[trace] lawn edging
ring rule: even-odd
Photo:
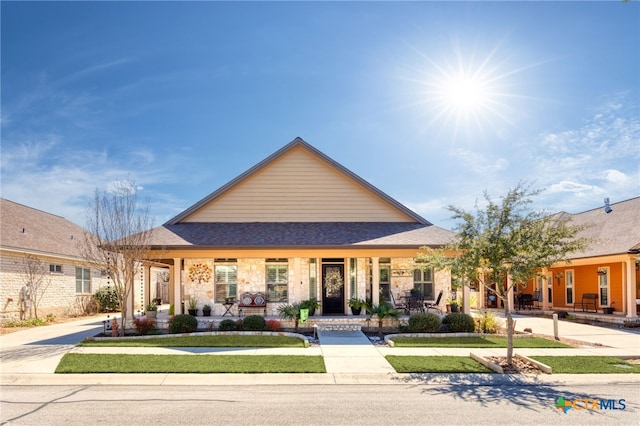
[[[402,333],[385,335],[384,339],[386,344],[391,347],[395,347],[394,338],[402,337],[403,338],[438,338],[461,337],[499,337],[508,338],[507,334],[474,333],[466,332],[457,332],[455,333]],[[532,337],[532,333],[519,333],[513,335],[513,338],[527,338]]]
[[[172,338],[186,336],[216,336],[225,335],[248,336],[254,336],[258,335],[265,336],[282,336],[296,338],[303,340],[305,348],[309,347],[309,340],[303,335],[298,333],[286,332],[249,331],[212,331],[208,332],[179,333],[171,334],[154,334],[137,336],[115,337],[89,337],[85,340],[96,341],[109,341],[129,339],[139,339],[137,340],[164,338]]]
[[[515,354],[514,356],[534,365],[544,373],[547,374],[552,374],[552,367],[549,366],[539,361],[533,359],[524,355],[519,354]]]
[[[470,353],[470,357],[481,364],[497,373],[501,374],[505,374],[503,368],[496,363],[493,362],[483,357],[473,353]]]

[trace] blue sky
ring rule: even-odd
[[[471,209],[485,190],[496,199],[523,179],[544,190],[533,207],[540,210],[578,212],[601,206],[605,196],[613,203],[640,195],[640,14],[639,2],[193,2],[1,2],[1,118],[2,122],[1,197],[63,216],[83,226],[88,203],[95,189],[106,190],[117,181],[134,180],[148,203],[158,226],[299,136],[358,175],[440,227],[453,228],[447,204]]]

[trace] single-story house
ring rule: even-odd
[[[2,321],[32,318],[37,302],[38,317],[42,318],[48,314],[70,316],[82,314],[93,293],[102,285],[106,285],[107,281],[101,270],[89,266],[84,262],[78,243],[83,237],[84,229],[65,218],[0,198],[0,314]]]
[[[543,309],[559,309],[569,311],[596,311],[600,313],[609,310],[629,318],[637,318],[640,289],[640,196],[610,205],[611,211],[602,207],[576,214],[559,213],[566,217],[570,217],[572,225],[587,226],[578,236],[587,238],[589,242],[584,250],[572,254],[570,262],[556,265],[544,272],[546,279],[541,278],[518,288],[517,292],[532,295],[536,305]],[[496,304],[486,298],[484,304],[487,308]],[[592,299],[583,298],[585,294],[591,295]],[[583,302],[589,306],[582,306]]]
[[[184,309],[180,302],[195,300],[200,311],[205,304],[213,307],[213,315],[222,315],[226,310],[224,303],[231,298],[238,300],[245,292],[265,294],[268,315],[276,315],[278,306],[315,298],[321,303],[317,315],[349,315],[348,302],[350,298],[370,299],[376,304],[383,300],[395,300],[416,287],[429,299],[435,299],[440,290],[449,295],[451,280],[448,271],[435,272],[414,267],[413,260],[421,246],[441,247],[456,235],[452,232],[434,225],[301,139],[297,138],[275,153],[160,226],[153,229],[149,260],[167,265],[170,271],[170,301],[178,314]]]

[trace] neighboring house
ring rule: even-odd
[[[268,315],[276,314],[279,305],[298,302],[315,297],[321,304],[320,313],[324,315],[350,314],[347,303],[350,298],[371,299],[376,304],[383,300],[394,300],[416,287],[429,299],[435,299],[441,289],[447,296],[450,289],[450,273],[416,269],[413,260],[421,246],[440,247],[451,240],[455,234],[432,224],[302,140],[297,138],[269,157],[153,231],[150,260],[167,264],[171,272],[170,303],[196,298],[199,310],[206,304],[212,305],[215,316],[225,312],[223,304],[229,297],[238,298],[245,292],[260,292],[266,294]],[[175,303],[176,313],[181,312],[180,303]]]
[[[46,314],[61,315],[76,315],[82,313],[92,293],[108,282],[99,269],[90,267],[83,261],[78,245],[83,236],[84,229],[62,217],[51,214],[4,199],[0,199],[0,313],[2,321],[18,319],[22,316],[29,319],[33,314],[33,303],[26,303],[25,293],[31,293],[32,298],[37,298],[38,306],[38,317],[43,318]],[[39,288],[33,288],[30,282],[34,277],[39,283]],[[28,273],[29,267],[34,273]]]
[[[571,255],[571,260],[569,264],[556,265],[546,272],[547,279],[539,279],[523,288],[519,288],[520,292],[533,295],[537,305],[544,309],[563,309],[571,312],[575,307],[580,312],[584,293],[596,294],[595,307],[601,314],[605,308],[612,308],[617,313],[629,318],[636,317],[638,313],[638,296],[640,292],[640,197],[638,197],[610,205],[612,209],[608,214],[602,207],[577,214],[560,213],[565,217],[570,216],[572,225],[587,226],[578,236],[587,238],[590,242],[585,250]]]

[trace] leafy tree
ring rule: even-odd
[[[503,302],[508,336],[507,363],[512,364],[514,323],[507,300],[516,284],[526,284],[528,280],[542,275],[542,270],[560,262],[569,262],[569,254],[584,248],[588,241],[576,236],[584,227],[570,225],[570,219],[566,214],[549,215],[529,209],[533,197],[539,194],[541,190],[531,190],[529,186],[521,182],[514,189],[510,189],[500,202],[494,202],[485,191],[484,197],[487,203],[484,208],[476,207],[476,212],[469,212],[454,206],[447,207],[453,214],[452,218],[460,222],[454,230],[458,232],[457,238],[442,249],[425,248],[416,258],[416,263],[422,267],[450,270],[454,281],[468,286],[470,282],[481,282]],[[495,290],[490,286],[495,283]]]
[[[128,302],[132,294],[134,280],[143,260],[150,250],[151,224],[147,206],[140,207],[137,198],[136,187],[133,183],[126,181],[116,186],[112,191],[101,192],[97,190],[87,214],[87,227],[81,247],[85,260],[99,268],[105,270],[115,289],[122,318],[122,325],[120,333],[124,335],[128,314]]]

